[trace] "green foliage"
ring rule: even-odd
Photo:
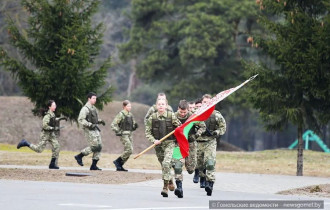
[[[137,59],[138,63],[137,70],[138,76],[148,82],[163,81],[167,81],[169,87],[166,91],[170,97],[178,99],[195,97],[205,93],[217,93],[224,89],[233,85],[239,74],[241,65],[240,61],[241,57],[236,55],[243,49],[238,46],[237,38],[245,32],[240,30],[238,25],[243,24],[243,20],[252,19],[257,7],[253,0],[245,1],[233,0],[227,1],[217,0],[173,1],[147,0],[133,0],[130,18],[133,25],[130,31],[130,40],[126,43],[120,46],[120,53],[123,60]],[[248,26],[243,26],[245,31]]]
[[[87,0],[88,1],[78,0],[73,1],[61,0],[48,1],[46,0],[23,0],[22,5],[29,14],[27,29],[19,28],[12,19],[8,19],[8,31],[11,43],[13,47],[17,48],[25,58],[21,60],[9,55],[5,49],[0,48],[0,64],[13,74],[18,80],[20,86],[24,94],[30,98],[35,105],[34,112],[36,113],[40,108],[44,107],[46,102],[50,99],[54,99],[58,106],[57,111],[57,115],[61,114],[67,117],[71,120],[76,120],[82,105],[81,102],[85,102],[87,93],[91,91],[98,92],[105,86],[105,79],[107,75],[107,71],[111,64],[110,57],[99,67],[95,67],[95,60],[99,52],[102,41],[103,31],[102,24],[93,25],[91,21],[91,17],[97,10],[99,1]],[[102,109],[103,105],[111,100],[110,95],[113,88],[105,88],[98,98],[97,107]]]
[[[245,63],[248,70],[248,74],[260,74],[250,86],[250,100],[255,108],[259,109],[263,120],[266,124],[266,128],[270,130],[278,130],[283,128],[290,122],[298,126],[302,126],[316,131],[320,131],[320,125],[325,125],[329,122],[330,116],[330,47],[330,33],[329,5],[322,1],[314,0],[301,1],[297,0],[285,1],[260,0],[260,8],[266,10],[260,17],[260,24],[264,26],[268,32],[269,36],[255,36],[254,41],[254,46],[260,46],[265,54],[272,58],[276,62],[272,64],[264,62],[261,64]],[[266,16],[265,13],[280,17],[279,21],[274,21]]]

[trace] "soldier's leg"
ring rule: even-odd
[[[91,149],[93,153],[92,162],[92,166],[91,164],[90,170],[103,170],[97,167],[97,163],[99,160],[101,154],[102,146],[102,140],[99,131],[94,131],[90,133],[91,143],[92,141]]]
[[[197,142],[195,141],[189,143],[189,155],[185,160],[185,166],[188,173],[191,174],[193,173],[196,167],[197,163]]]
[[[42,132],[40,136],[40,140],[38,144],[37,145],[33,144],[30,144],[29,148],[34,151],[40,153],[45,149],[49,136],[50,135],[44,132]]]
[[[161,147],[161,143],[160,145],[156,145],[155,148],[155,152],[158,160],[161,165],[162,165],[162,163],[164,159],[164,151],[162,145]]]
[[[184,160],[183,159],[181,160],[177,159],[173,159],[174,170],[174,174],[175,180],[179,180],[182,181],[183,179],[182,170],[184,163],[183,165]]]
[[[120,139],[124,147],[124,151],[120,157],[121,157],[122,161],[122,163],[120,164],[124,165],[131,155],[133,151],[133,147],[131,137],[131,135],[122,135]]]
[[[85,148],[81,150],[81,154],[84,156],[87,156],[92,153],[91,144],[92,146],[92,144],[89,133],[91,132],[89,131],[85,131],[84,134],[86,140],[88,144],[89,145]]]
[[[174,150],[175,145],[174,141],[165,141],[158,145],[159,147],[160,145],[162,149],[160,150],[159,148],[158,152],[163,151],[163,160],[161,164],[162,168],[162,178],[164,181],[164,185],[161,194],[164,197],[168,197],[168,190],[169,180],[173,179],[172,178],[171,171],[171,165],[173,153],[173,148]]]
[[[200,166],[204,163],[200,162],[203,160],[203,156],[202,151],[200,147],[202,146],[200,142],[195,142],[197,143],[196,152],[196,162],[195,173],[193,178],[193,182],[196,183],[200,182],[199,181],[200,176],[199,171]]]
[[[175,174],[175,178],[177,187],[175,190],[174,194],[179,198],[182,198],[183,196],[182,182],[183,180],[182,170],[184,163],[184,159],[175,159],[174,170]]]
[[[199,172],[200,180],[200,188],[205,188],[206,175],[205,174],[205,147],[207,144],[206,140],[205,142],[198,142],[197,160],[197,167]]]
[[[161,145],[163,148],[164,154],[164,158],[162,164],[162,179],[164,180],[168,180],[168,181],[172,178],[171,171],[171,163],[173,154],[173,150],[175,146],[175,145],[174,141],[165,141],[161,143]]]
[[[60,150],[60,145],[55,135],[56,134],[52,135],[50,139],[49,140],[50,143],[52,147],[52,158],[54,158],[58,159]]]
[[[93,153],[93,155],[92,159],[95,160],[99,160],[101,154],[102,146],[102,142],[101,137],[99,131],[94,131],[90,133],[91,143],[91,149]]]
[[[205,161],[206,175],[206,180],[205,191],[206,191],[208,196],[211,196],[212,194],[213,189],[213,185],[215,181],[215,173],[216,155],[216,150],[217,144],[216,139],[209,141],[205,149],[205,157],[206,163]]]

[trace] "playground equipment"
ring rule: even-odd
[[[302,137],[305,142],[305,150],[308,150],[309,148],[309,141],[314,141],[323,149],[325,153],[330,153],[330,150],[324,142],[320,139],[318,135],[316,135],[313,131],[309,130],[307,130],[303,135]],[[298,139],[297,139],[287,148],[292,149],[298,144]]]

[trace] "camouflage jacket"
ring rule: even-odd
[[[221,114],[220,112],[215,110],[214,112],[213,110],[212,116],[213,114],[215,115],[216,125],[216,129],[210,133],[207,127],[206,130],[201,136],[197,138],[197,141],[207,141],[212,140],[224,134],[226,130],[226,123],[224,118]]]
[[[155,104],[154,105],[150,107],[144,119],[145,126],[147,123],[147,121],[152,114],[157,112],[158,111]],[[173,110],[171,106],[169,105],[167,105],[167,109],[165,110],[170,111],[174,112],[173,111]]]
[[[159,120],[165,120],[167,115],[168,115],[167,111],[166,111],[161,115],[157,112],[151,115],[148,119],[146,123],[146,129],[145,131],[146,137],[150,142],[154,143],[155,139],[152,132],[152,123],[153,115],[155,115],[155,118]],[[172,123],[174,127],[175,128],[181,125],[181,123],[177,118],[173,112],[172,113],[171,117],[172,119]],[[158,138],[157,140],[159,140]]]
[[[54,111],[53,113],[50,109],[43,118],[43,121],[42,130],[47,131],[54,131],[55,123],[55,116]],[[54,122],[51,122],[52,121]]]
[[[120,125],[124,121],[125,117],[132,117],[133,122],[132,125],[132,130],[135,130],[137,124],[132,113],[130,112],[125,111],[127,110],[121,110],[116,116],[111,124],[111,129],[116,133],[121,133],[123,132]],[[132,132],[130,131],[124,131],[127,132]]]
[[[201,136],[206,130],[206,126],[204,122],[202,121],[200,122],[196,122],[189,133],[188,140],[190,141],[194,141],[195,136],[192,136],[192,134],[194,134],[198,136]],[[179,116],[178,112],[176,112],[175,115],[181,122],[184,121],[184,122],[193,114],[190,112],[184,117],[183,118]]]
[[[91,127],[93,123],[88,121],[87,119],[90,112],[95,112],[96,114],[97,121],[98,123],[102,120],[100,119],[98,119],[98,112],[96,108],[96,107],[87,102],[84,107],[82,107],[81,111],[80,111],[78,119],[78,123],[82,125],[84,129],[85,128],[89,128]]]

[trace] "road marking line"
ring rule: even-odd
[[[99,205],[83,204],[67,203],[65,204],[57,204],[60,206],[72,206],[79,207],[94,208],[111,208],[112,206],[103,205]]]

